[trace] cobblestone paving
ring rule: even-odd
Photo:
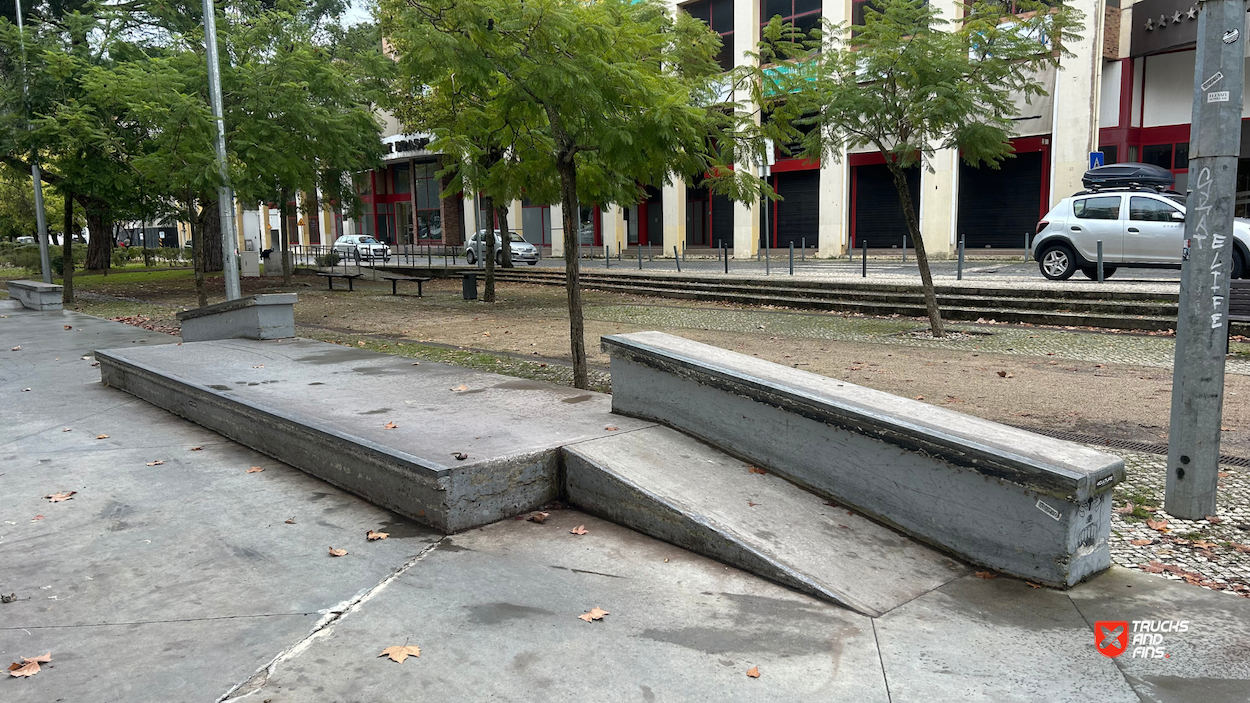
[[[629,323],[644,326],[681,327],[732,332],[885,344],[1040,357],[1061,360],[1171,368],[1174,360],[1174,338],[1163,335],[1107,333],[1015,325],[948,325],[948,329],[963,333],[944,340],[933,339],[925,330],[927,322],[918,318],[876,318],[843,313],[780,314],[776,311],[715,306],[698,307],[613,305],[586,307],[586,318],[596,320]],[[1250,344],[1233,343],[1232,350],[1238,353],[1227,360],[1226,373],[1250,375]]]
[[[1110,544],[1112,562],[1117,565],[1240,595],[1250,598],[1250,469],[1222,466],[1220,472],[1217,514],[1201,520],[1183,520],[1170,515],[1163,509],[1166,459],[1162,456],[1129,452],[1098,445],[1099,450],[1124,457],[1127,479],[1115,488]]]

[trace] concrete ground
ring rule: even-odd
[[[14,661],[51,651],[52,658],[35,677],[0,680],[0,699],[7,701],[270,701],[550,700],[1159,701],[1246,701],[1250,691],[1250,601],[1118,568],[1065,593],[1009,579],[967,576],[871,620],[571,510],[557,510],[542,524],[512,519],[445,538],[99,383],[90,349],[178,342],[175,338],[79,314],[0,312],[0,525],[0,591],[16,599],[0,604],[0,655]],[[1185,633],[1160,633],[1161,658],[1106,657],[1096,652],[1093,624],[1101,620],[1187,620]],[[377,655],[390,646],[419,645],[422,655],[399,664]],[[596,606],[610,613],[594,623],[577,618]],[[390,532],[387,540],[367,542],[367,529]],[[72,498],[53,503],[43,496],[70,491]],[[331,558],[331,546],[349,554]]]

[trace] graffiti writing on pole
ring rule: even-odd
[[[1222,307],[1224,297],[1221,293],[1220,278],[1222,271],[1222,256],[1228,235],[1218,232],[1208,232],[1207,216],[1212,207],[1210,191],[1213,179],[1209,167],[1204,167],[1200,172],[1195,184],[1199,201],[1194,209],[1199,214],[1193,237],[1195,246],[1201,247],[1209,235],[1211,242],[1211,248],[1215,253],[1210,266],[1212,300],[1211,329],[1221,328],[1223,320]],[[1184,258],[1188,260],[1189,241],[1187,244]]]

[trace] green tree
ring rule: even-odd
[[[514,180],[531,199],[557,193],[562,203],[567,294],[575,387],[587,388],[588,380],[579,279],[578,203],[634,203],[645,184],[661,184],[674,176],[713,174],[717,191],[743,193],[757,188],[755,178],[727,169],[726,151],[715,149],[714,134],[731,142],[734,111],[717,110],[712,83],[719,72],[714,60],[720,41],[704,24],[683,13],[672,15],[660,0],[529,0],[383,0],[378,7],[384,33],[394,47],[402,74],[413,78],[415,92],[424,84],[474,98],[483,113],[485,125],[508,125],[517,135],[508,140],[511,158],[502,160],[478,181]],[[461,137],[473,149],[472,133],[454,121],[445,125],[444,144]],[[442,80],[430,82],[431,72]]]
[[[957,148],[966,163],[997,168],[1003,159],[1011,157],[1012,118],[1019,113],[1014,100],[1043,94],[1040,72],[1057,65],[1077,36],[1082,13],[1062,3],[1017,0],[1015,15],[1006,3],[978,1],[965,6],[966,15],[949,23],[926,0],[875,0],[865,6],[865,22],[850,33],[846,27],[827,24],[811,43],[795,37],[792,29],[775,17],[765,31],[759,50],[760,68],[755,71],[756,100],[780,127],[799,139],[798,155],[839,159],[847,149],[874,148],[886,159],[914,247],[932,331],[938,337],[945,335],[925,247],[907,184],[906,168],[925,163],[938,149]]]

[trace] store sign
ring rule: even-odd
[[[1143,0],[1131,6],[1132,20],[1130,55],[1135,57],[1193,45],[1197,39],[1198,20],[1198,0]]]

